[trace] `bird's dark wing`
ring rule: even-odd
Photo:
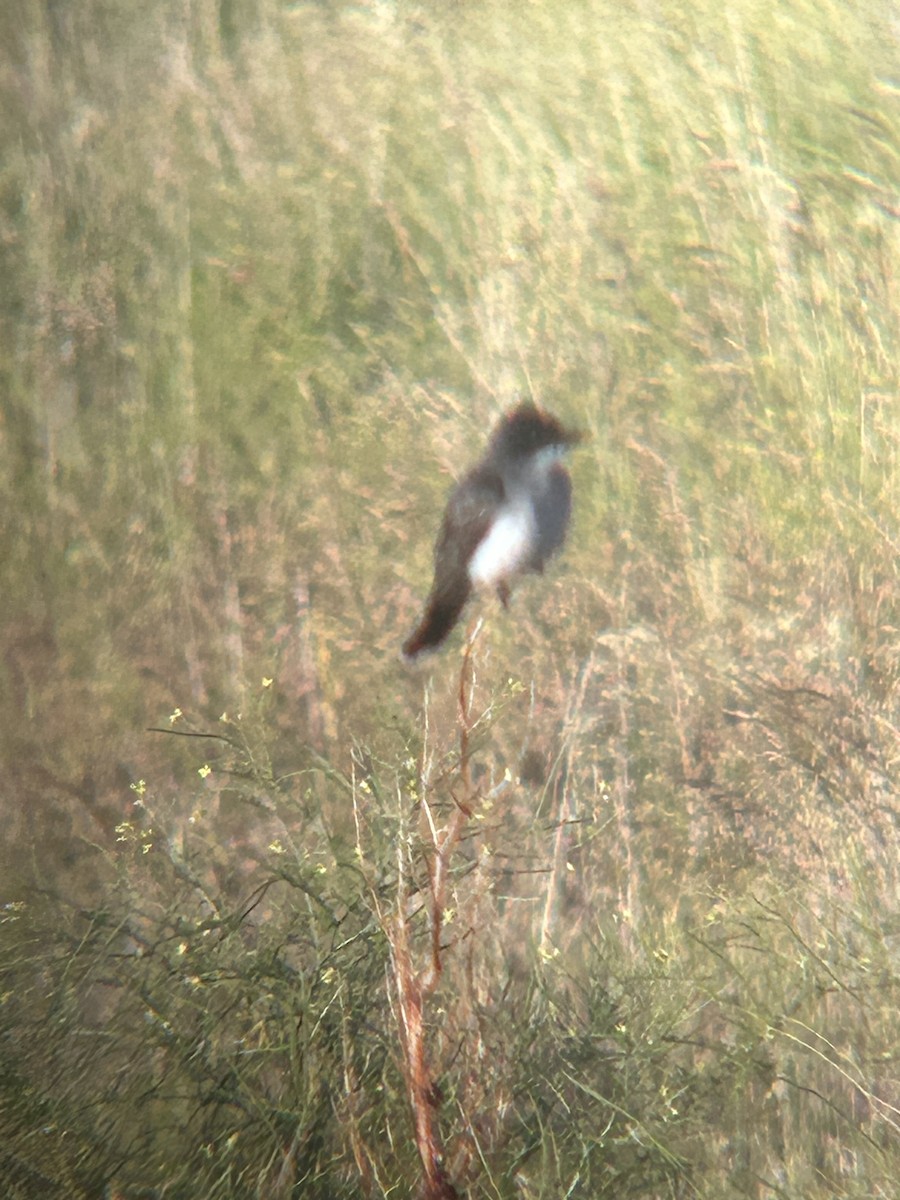
[[[460,575],[468,576],[469,561],[487,532],[499,506],[504,502],[505,490],[501,476],[493,467],[482,465],[469,472],[454,489],[449,498],[434,550],[435,574],[433,592],[437,594],[445,590]]]
[[[572,504],[572,486],[568,471],[560,464],[556,464],[548,473],[542,495],[536,499],[535,512],[537,527],[537,542],[529,564],[532,571],[542,572],[547,560],[563,546],[570,519]]]
[[[469,560],[488,530],[498,505],[502,503],[505,494],[502,480],[498,472],[489,466],[483,465],[472,470],[454,489],[449,498],[434,549],[435,575],[425,614],[420,624],[403,646],[404,654],[409,658],[441,644],[456,624],[473,588],[468,573]]]

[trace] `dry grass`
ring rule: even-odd
[[[900,162],[895,18],[882,4],[575,4],[388,5],[158,4],[127,13],[97,0],[72,11],[21,2],[3,10],[0,82],[0,379],[2,649],[3,846],[0,1175],[9,1196],[234,1197],[416,1195],[559,1197],[857,1198],[894,1195],[898,1164],[898,612]],[[427,584],[430,545],[447,485],[514,395],[532,395],[594,435],[575,460],[576,528],[559,566],[516,596],[512,619],[493,611],[462,671],[454,647],[419,674],[397,660]]]

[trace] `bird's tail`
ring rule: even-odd
[[[469,597],[472,589],[467,580],[465,585],[440,593],[432,593],[423,618],[420,624],[403,645],[403,655],[409,660],[413,659],[423,652],[440,646],[455,626]]]

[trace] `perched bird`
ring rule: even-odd
[[[484,458],[462,478],[450,494],[434,550],[434,581],[422,621],[403,645],[404,656],[411,660],[423,652],[440,646],[456,624],[474,589],[495,589],[505,608],[508,604],[511,583],[525,572],[542,572],[547,559],[562,547],[571,513],[571,480],[561,460],[564,453],[583,438],[581,433],[565,429],[555,417],[526,402],[505,415],[494,429]]]

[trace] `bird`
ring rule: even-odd
[[[566,452],[583,439],[583,433],[565,428],[555,416],[527,401],[507,412],[494,427],[484,456],[451,490],[434,548],[434,580],[421,621],[402,646],[405,660],[412,661],[425,652],[440,647],[454,628],[473,592],[495,590],[504,608],[508,608],[512,583],[524,573],[542,573],[547,560],[562,548],[569,524],[572,504],[571,479],[561,460]]]

